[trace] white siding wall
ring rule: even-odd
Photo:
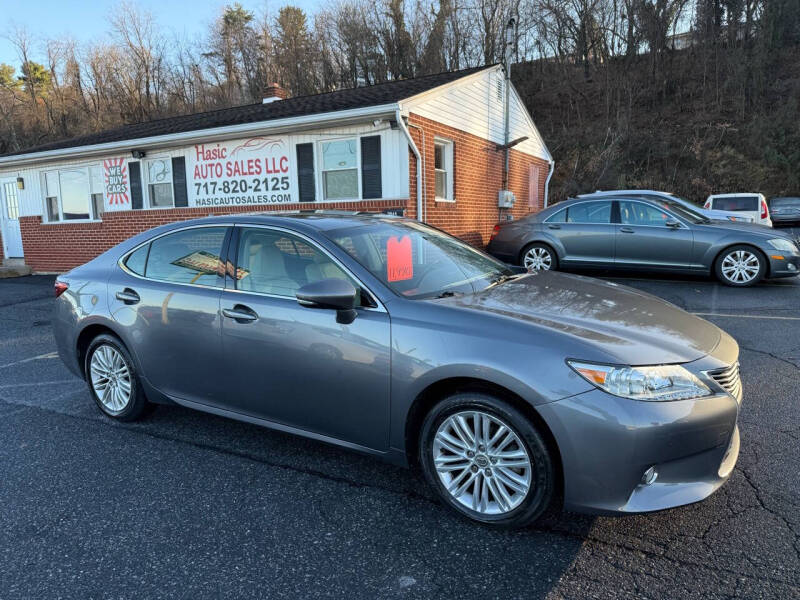
[[[382,173],[382,190],[384,199],[407,199],[409,195],[409,170],[407,144],[402,132],[390,129],[388,124],[383,123],[376,127],[371,123],[363,125],[305,131],[301,133],[272,135],[267,131],[263,134],[284,139],[290,149],[290,160],[295,161],[294,144],[355,135],[381,135]],[[43,214],[44,206],[44,197],[41,187],[41,173],[50,170],[78,166],[101,165],[104,158],[125,157],[130,159],[130,152],[115,152],[107,155],[83,159],[62,160],[16,169],[8,168],[0,169],[0,178],[11,177],[24,177],[25,189],[19,191],[20,207],[20,216],[38,216]],[[161,149],[148,152],[147,158],[184,156],[188,158],[194,151],[194,144],[187,146],[180,146],[173,149]],[[191,174],[187,174],[187,178],[191,181]]]
[[[415,97],[403,104],[404,111],[408,111],[499,144],[504,143],[504,76],[501,67],[496,67],[457,81],[450,85]],[[548,160],[552,158],[516,90],[512,86],[510,118],[510,140],[525,136],[530,139],[515,146],[516,150]]]

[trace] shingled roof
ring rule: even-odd
[[[279,119],[375,106],[395,103],[490,67],[482,66],[462,70],[382,83],[369,86],[290,98],[265,104],[259,103],[149,121],[127,125],[99,132],[40,145],[0,156],[14,156],[55,150],[194,131],[247,123],[262,122]]]

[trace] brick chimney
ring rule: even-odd
[[[266,104],[288,98],[288,92],[277,83],[271,83],[264,88],[262,103]]]

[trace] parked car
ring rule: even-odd
[[[769,210],[765,196],[757,193],[745,194],[715,194],[708,197],[703,207],[708,210],[718,210],[731,211],[746,217],[751,217],[755,223],[771,227],[772,223]]]
[[[615,514],[658,510],[702,500],[721,486],[731,474],[739,452],[738,412],[742,397],[736,342],[716,326],[648,294],[598,280],[557,273],[514,270],[457,239],[414,221],[377,215],[245,215],[207,218],[168,225],[140,234],[57,279],[53,326],[59,354],[71,371],[84,379],[101,413],[116,421],[136,420],[154,403],[172,403],[359,450],[401,465],[418,464],[445,504],[468,518],[497,526],[519,526],[533,521],[558,496],[570,510]]]
[[[640,198],[654,200],[666,200],[676,202],[680,204],[686,208],[699,213],[712,220],[743,222],[755,222],[754,217],[742,214],[741,212],[708,209],[699,206],[690,201],[672,193],[652,190],[610,190],[606,191],[599,191],[588,194],[582,194],[577,197],[582,198],[598,197],[596,198],[613,197]]]
[[[580,268],[584,267],[715,274],[721,282],[734,286],[751,286],[766,277],[796,276],[800,267],[800,251],[795,241],[787,234],[754,224],[713,221],[673,200],[613,197],[599,199],[593,196],[559,203],[535,215],[497,225],[487,248],[488,252],[503,261],[539,270]]]
[[[800,197],[774,197],[769,200],[768,204],[771,218],[774,225],[783,224],[796,223],[800,222]]]

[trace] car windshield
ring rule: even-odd
[[[676,200],[658,200],[662,207],[673,212],[675,214],[694,224],[703,223],[711,223],[710,219],[690,208],[685,204],[692,204],[687,200],[676,197]]]
[[[352,227],[327,232],[327,236],[391,289],[404,297],[413,299],[439,297],[480,291],[514,277],[514,272],[502,263],[463,242],[436,229],[411,221],[396,221],[387,218]]]

